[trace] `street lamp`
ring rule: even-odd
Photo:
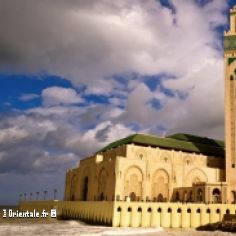
[[[38,200],[39,192],[36,192],[36,200]]]
[[[46,190],[44,190],[44,201],[46,199],[46,195],[48,191]]]

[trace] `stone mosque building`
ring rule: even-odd
[[[230,12],[230,30],[224,34],[225,96],[225,142],[217,140],[185,134],[175,134],[165,137],[160,137],[142,134],[135,134],[112,143],[103,148],[93,155],[80,161],[79,166],[73,169],[68,170],[66,174],[65,193],[64,200],[69,201],[131,201],[154,202],[188,202],[221,203],[236,203],[236,87],[236,5]]]

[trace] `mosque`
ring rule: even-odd
[[[225,72],[224,76],[225,84],[225,143],[222,141],[180,133],[164,137],[160,137],[143,134],[135,134],[130,136],[116,141],[99,150],[93,155],[80,161],[79,166],[67,171],[66,175],[64,201],[120,201],[127,202],[131,201],[140,202],[176,202],[209,203],[236,203],[236,109],[236,5],[230,12],[230,30],[224,34],[224,60]]]

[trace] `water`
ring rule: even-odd
[[[90,226],[78,221],[57,221],[49,223],[0,223],[0,236],[10,236],[23,235],[27,236],[38,235],[52,236],[55,235],[78,236],[76,235],[85,236],[99,236],[136,235],[151,236],[155,235],[162,236],[221,236],[226,236],[233,235],[232,233],[222,232],[214,231],[216,232],[210,232],[198,231],[191,229],[187,230],[179,229],[171,229],[149,228],[116,228],[101,226]]]

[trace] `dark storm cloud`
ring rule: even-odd
[[[66,166],[71,166],[77,162],[75,160],[76,156],[71,156],[65,153],[64,156],[52,156],[48,155],[42,151],[42,149],[31,145],[28,142],[27,148],[23,147],[17,146],[16,145],[10,149],[4,149],[3,152],[6,151],[6,153],[0,161],[0,173],[7,173],[11,172],[24,174],[49,173],[53,173],[60,169],[66,169]]]
[[[13,46],[7,43],[8,42],[0,41],[0,64],[3,68],[4,67],[11,64],[11,65],[15,65],[20,62],[22,58],[20,57],[20,53],[16,52],[18,51],[12,47]]]
[[[5,123],[5,128],[1,129],[0,138],[0,173],[11,172],[22,173],[26,174],[29,173],[41,173],[54,172],[59,169],[69,165],[70,167],[78,160],[78,156],[70,151],[61,149],[65,136],[59,129],[57,130],[56,123],[54,126],[53,121],[43,120],[42,117],[29,116],[27,117],[23,115],[20,117],[14,117],[9,116],[1,119],[1,123]]]
[[[97,131],[96,136],[97,139],[102,141],[106,141],[108,137],[108,133],[112,128],[112,126],[111,125],[107,125],[106,127]]]
[[[89,17],[89,13],[97,1],[60,1],[44,0],[40,1],[34,0],[24,0],[20,1],[14,0],[0,0],[0,69],[3,71],[11,69],[16,71],[37,72],[44,70],[57,74],[64,74],[74,76],[78,72],[80,68],[89,67],[90,63],[97,62],[108,49],[105,41],[101,36],[92,17]],[[82,78],[90,74],[88,69],[84,68],[80,73]],[[96,74],[93,69],[91,75]]]
[[[100,148],[114,138],[106,132],[111,131],[111,124],[103,123],[105,118],[98,120],[96,116],[100,115],[100,107],[92,106],[94,117],[91,117],[90,109],[82,111],[79,107],[67,107],[59,106],[57,107],[50,107],[32,109],[25,112],[13,112],[0,118],[0,173],[4,173],[11,172],[27,174],[40,173],[53,173],[60,169],[65,169],[74,165],[80,159],[93,154]],[[86,120],[91,122],[95,127],[90,130],[85,130],[85,124],[89,125]],[[105,112],[105,108],[101,111]],[[100,127],[97,123],[101,123]]]

